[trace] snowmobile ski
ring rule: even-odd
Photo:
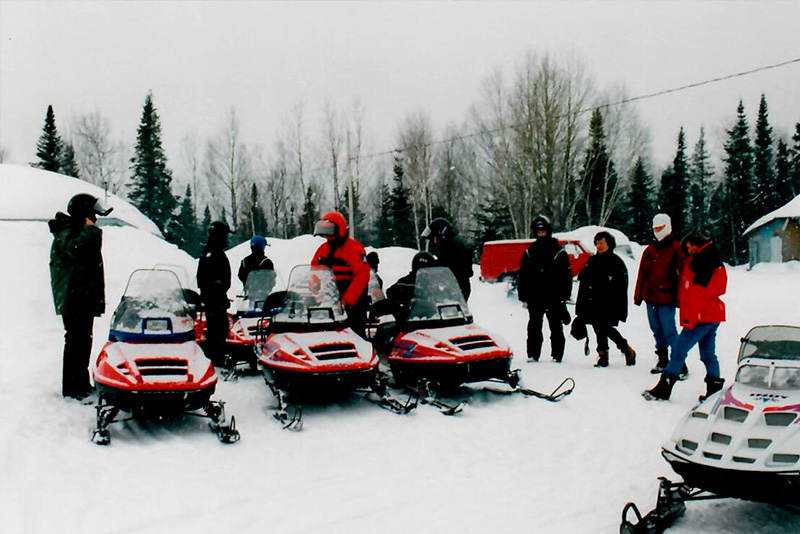
[[[570,377],[566,377],[551,393],[545,393],[532,389],[519,386],[519,382],[514,383],[513,381],[508,382],[496,380],[491,381],[510,385],[511,389],[496,389],[489,387],[480,388],[479,390],[497,394],[510,395],[519,393],[526,397],[534,397],[543,399],[552,402],[557,402],[572,393],[575,387],[575,381]]]
[[[659,489],[656,508],[648,513],[642,516],[635,504],[631,502],[627,503],[623,509],[620,530],[620,534],[661,534],[686,512],[685,500],[698,499],[692,496],[691,489],[682,483],[674,483],[663,477],[659,477]],[[632,510],[636,522],[632,522],[629,517]]]

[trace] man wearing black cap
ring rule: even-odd
[[[62,375],[62,396],[81,400],[92,392],[88,371],[91,349],[94,316],[101,316],[105,312],[104,273],[102,254],[102,231],[96,225],[98,215],[106,216],[113,210],[94,196],[83,193],[72,197],[67,208],[68,215],[60,211],[48,224],[53,237],[50,256],[51,287],[56,313],[62,316],[65,332]]]
[[[440,217],[430,222],[421,235],[421,239],[434,241],[433,252],[436,257],[436,265],[447,267],[452,271],[467,302],[471,293],[470,279],[473,273],[472,255],[465,243],[461,239],[452,225],[446,218]]]
[[[215,365],[219,366],[223,365],[225,356],[225,342],[228,334],[229,324],[227,312],[230,303],[228,299],[227,292],[231,284],[231,270],[229,261],[225,253],[227,246],[228,235],[232,233],[227,224],[221,221],[215,221],[210,224],[208,231],[208,238],[206,246],[198,262],[197,282],[206,316],[206,343],[205,350],[207,355]]]

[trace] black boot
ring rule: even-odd
[[[667,347],[662,349],[656,349],[655,353],[656,353],[658,359],[656,365],[650,370],[651,374],[661,374],[667,365],[669,360],[668,355],[668,351]]]
[[[698,397],[698,400],[702,402],[715,393],[721,390],[723,386],[725,381],[720,377],[716,377],[707,375],[704,380],[706,384],[706,394]]]
[[[676,381],[676,377],[666,375],[662,373],[658,383],[652,389],[644,391],[642,394],[646,400],[669,400],[674,385]]]
[[[622,350],[623,355],[625,356],[626,366],[634,366],[636,363],[636,353],[634,349],[630,345],[626,345]]]
[[[608,350],[600,349],[597,350],[598,358],[595,364],[595,367],[608,367],[609,363],[609,354]]]

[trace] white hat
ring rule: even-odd
[[[654,234],[659,242],[672,233],[671,220],[668,214],[660,213],[654,216],[652,225],[654,229]],[[660,231],[655,231],[655,228],[664,226]]]

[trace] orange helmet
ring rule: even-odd
[[[347,236],[348,228],[345,217],[340,213],[335,211],[331,211],[324,214],[314,227],[314,236],[323,236],[323,237],[331,235],[339,238],[343,238]]]

